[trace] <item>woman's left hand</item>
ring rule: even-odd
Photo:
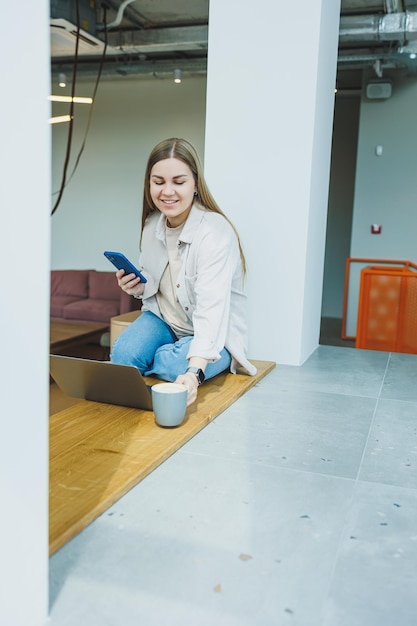
[[[196,401],[197,395],[198,384],[197,377],[191,372],[189,372],[178,376],[175,382],[186,386],[188,394],[187,399],[187,407],[191,404]]]

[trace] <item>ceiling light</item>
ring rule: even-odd
[[[410,59],[415,59],[417,58],[417,54],[413,52],[413,54],[412,52],[409,56]]]
[[[50,95],[47,99],[53,102],[65,102],[69,103],[72,102],[77,103],[92,104],[94,100],[90,97],[81,97],[73,96],[75,97],[68,96]]]
[[[49,120],[48,120],[50,124],[55,124],[60,123],[67,122],[71,121],[71,116],[69,115],[65,115],[61,116],[58,116],[49,118]]]
[[[174,72],[174,82],[178,84],[182,82],[182,70],[180,69],[175,69]]]
[[[66,87],[66,75],[63,73],[59,73],[58,78],[58,83],[59,87],[63,88]]]

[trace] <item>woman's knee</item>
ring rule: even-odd
[[[132,333],[128,332],[129,328],[127,328],[115,341],[112,348],[110,356],[111,361],[118,364],[133,365],[142,371],[142,365],[140,357],[143,351],[136,341],[132,341],[130,336]]]
[[[111,359],[114,363],[133,365],[143,373],[151,367],[156,351],[161,345],[175,341],[175,337],[167,324],[151,312],[145,312],[136,320],[130,325],[119,335],[112,348]]]

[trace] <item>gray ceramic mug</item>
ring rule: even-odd
[[[177,383],[171,383],[167,382],[154,384],[151,389],[153,409],[156,423],[160,426],[167,427],[175,427],[181,425],[185,415],[187,404],[187,389],[184,385]]]

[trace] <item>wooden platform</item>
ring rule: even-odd
[[[252,361],[258,369],[257,376],[222,374],[204,384],[198,392],[198,401],[188,409],[184,423],[179,428],[167,429],[156,426],[152,412],[87,401],[81,401],[50,417],[50,534],[49,538],[50,554],[55,552],[101,514],[123,495],[183,445],[275,367],[275,363],[266,361]],[[147,378],[148,385],[159,381]]]

